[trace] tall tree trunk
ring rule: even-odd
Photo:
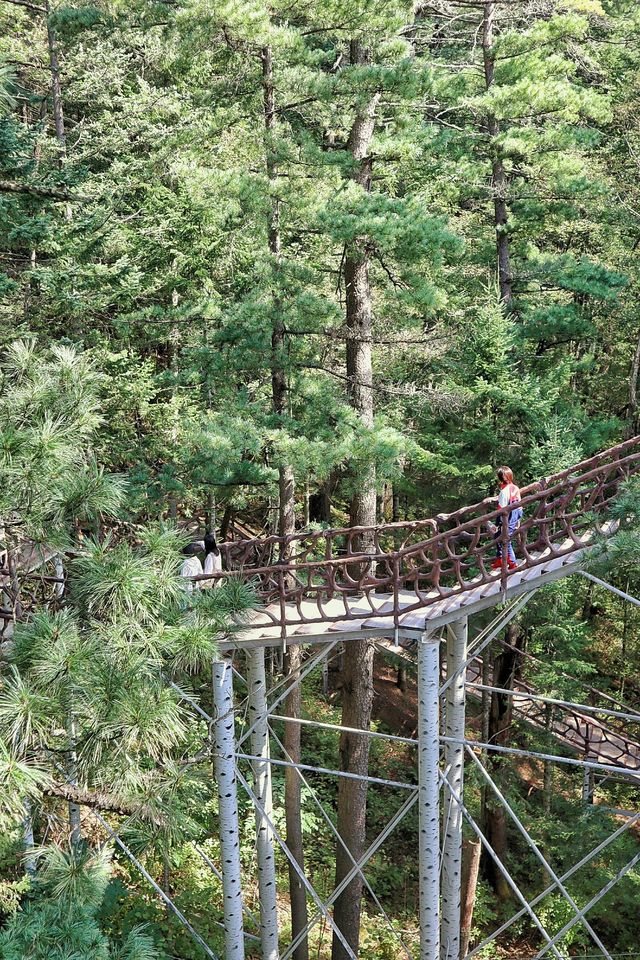
[[[629,381],[629,410],[627,434],[630,438],[635,435],[638,429],[638,382],[640,374],[640,337],[637,342],[631,366]]]
[[[5,591],[5,595],[9,596],[10,607],[12,614],[14,623],[20,620],[23,614],[23,608],[21,594],[21,586],[17,563],[17,543],[13,536],[12,525],[10,521],[6,521],[4,530],[6,549],[5,553],[10,589]]]
[[[373,645],[366,640],[348,640],[345,646],[342,694],[342,725],[353,728],[367,730],[370,724],[373,696]],[[366,840],[366,821],[367,787],[366,781],[340,778],[338,789],[337,824],[343,843],[356,861],[364,854]],[[361,904],[363,884],[359,875],[348,885],[335,904],[334,921],[357,957],[359,944]],[[369,736],[342,732],[340,740],[340,770],[367,776],[369,753]],[[340,843],[337,847],[335,883],[339,884],[352,867],[352,861]],[[344,960],[349,956],[334,933],[331,960]]]
[[[36,285],[34,281],[33,277],[37,264],[37,251],[34,245],[30,252],[30,268],[31,274],[24,286],[23,297],[23,311],[25,320],[28,320],[32,297],[36,289]],[[38,139],[34,146],[33,161],[34,159],[34,171],[37,173],[39,169],[42,151],[42,144]],[[27,102],[23,104],[22,118],[25,127],[29,128],[31,125],[31,111]],[[23,85],[25,81],[20,72],[18,74],[20,84]],[[46,99],[41,106],[41,110],[46,108]]]
[[[308,478],[305,483],[303,503],[304,507],[303,514],[303,524],[306,529],[310,522],[310,488]]]
[[[371,352],[372,328],[372,302],[369,272],[370,253],[366,243],[356,241],[347,249],[344,265],[347,334],[346,363],[350,401],[365,428],[372,429],[374,421],[373,380]],[[349,641],[345,644],[342,697],[342,725],[367,730],[370,725],[373,697],[373,647],[368,639]],[[367,789],[365,781],[341,778],[338,789],[337,824],[341,838],[354,859],[358,860],[364,852],[366,839],[366,811]],[[348,142],[348,148],[355,162],[354,180],[366,191],[371,188],[371,162],[368,155],[375,124],[375,114],[380,94],[375,94],[353,123]],[[362,880],[356,876],[336,901],[333,920],[357,956],[359,944]],[[359,470],[350,507],[351,526],[373,526],[376,520],[376,479],[375,466],[372,462]],[[343,732],[340,739],[341,770],[365,776],[368,770],[369,737]],[[335,885],[340,883],[353,865],[341,844],[337,847]],[[351,65],[365,66],[369,60],[368,51],[355,41],[351,41]],[[334,932],[331,960],[345,960],[347,953]],[[365,553],[373,549],[372,537],[364,535],[356,546]]]
[[[268,245],[273,258],[273,266],[276,284],[280,282],[281,258],[280,203],[277,193],[277,157],[274,139],[276,132],[276,109],[272,51],[270,46],[266,46],[261,51],[266,165],[271,195],[268,234]],[[276,288],[273,303],[271,358],[272,400],[274,412],[282,418],[287,412],[287,390],[285,360],[287,346],[285,325],[282,314],[282,304],[279,292]],[[295,480],[292,467],[288,464],[279,467],[279,536],[287,536],[295,532]]]
[[[231,503],[227,503],[225,508],[220,526],[220,541],[222,542],[226,541],[229,531],[233,515],[233,507]]]
[[[46,24],[50,71],[51,76],[52,98],[55,130],[57,139],[61,152],[60,161],[63,162],[66,155],[66,137],[60,77],[60,72],[55,31],[51,23],[51,16],[50,5],[46,2]]]
[[[67,153],[66,134],[62,96],[56,34],[51,22],[50,3],[46,1],[46,19],[47,41],[51,81],[54,122],[56,137],[59,147],[59,165],[62,169],[66,161]],[[65,207],[65,220],[72,221],[72,206],[68,202]]]
[[[322,503],[322,521],[330,526],[332,517],[331,511],[332,503],[332,499],[335,483],[335,474],[332,472],[323,484],[321,489]]]
[[[271,374],[273,411],[280,419],[287,413],[287,388],[285,362],[287,343],[279,290],[281,262],[280,203],[277,193],[277,156],[274,139],[276,134],[276,107],[272,49],[266,45],[261,52],[266,167],[271,197],[268,232],[268,245],[272,256],[276,288],[274,293],[271,347]],[[296,769],[287,768],[285,775],[285,812],[287,845],[300,868],[304,871],[304,848],[302,827],[300,778]],[[290,464],[279,466],[278,534],[285,538],[295,533],[295,476]],[[291,863],[289,869],[292,934],[294,940],[306,928],[308,921],[306,891]],[[296,680],[300,674],[301,652],[299,645],[293,645],[287,652],[284,667],[285,673],[290,674],[293,684],[284,703],[284,714],[295,720],[301,716],[301,692]],[[285,723],[284,747],[292,763],[301,763],[301,728],[298,723]],[[293,953],[294,960],[308,960],[308,939],[305,935]],[[280,549],[279,561],[286,562],[290,559],[290,546],[284,541]],[[285,577],[285,586],[289,587],[289,578]]]
[[[400,519],[400,496],[397,484],[394,484],[392,490],[392,506],[391,523],[397,523]]]
[[[471,840],[463,839],[462,865],[461,927],[460,954],[460,960],[464,960],[468,951],[471,933],[482,847],[480,840]],[[451,960],[458,960],[458,958],[451,958]]]
[[[508,180],[497,142],[499,132],[499,125],[494,115],[490,112],[485,120],[491,154],[492,172],[492,184],[498,273],[500,297],[505,304],[509,304],[513,298],[508,229],[508,214],[506,200]],[[486,2],[484,6],[483,31],[482,39],[483,59],[486,91],[490,90],[494,83],[495,55],[493,50],[495,2]]]
[[[162,889],[167,896],[170,896],[171,892],[170,884],[171,880],[171,868],[168,844],[169,843],[165,841],[162,848]],[[172,917],[172,911],[168,904],[165,905],[166,912],[168,917]]]
[[[206,532],[215,535],[216,529],[216,503],[215,494],[211,492],[208,492],[205,500],[205,526]]]

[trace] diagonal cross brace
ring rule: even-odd
[[[288,697],[292,688],[299,686],[302,681],[327,655],[340,640],[335,640],[329,644],[300,672],[298,677],[294,679],[292,683],[286,687],[285,691],[270,705],[269,712],[273,711],[276,707]],[[245,731],[237,742],[237,747],[241,746],[253,732],[256,727],[260,722],[259,719]]]
[[[513,602],[509,608],[501,611],[495,619],[475,639],[476,645],[465,660],[447,679],[440,688],[439,692],[440,696],[452,685],[455,679],[461,672],[465,672],[467,668],[479,655],[506,625],[520,612],[536,591],[532,590]]]
[[[585,922],[584,918],[586,913],[602,899],[613,887],[622,878],[640,861],[640,853],[638,853],[626,864],[617,873],[578,913],[575,917],[570,920],[562,929],[555,934],[550,943],[537,954],[534,960],[538,960],[545,955],[548,949],[553,948],[553,945],[559,940],[574,926],[580,921]]]
[[[324,903],[324,908],[328,909],[348,886],[357,874],[361,873],[362,869],[408,812],[417,800],[418,794],[417,788],[413,795],[407,799],[375,841],[370,846],[360,859],[356,862],[348,873]],[[305,928],[282,956],[280,960],[287,960],[301,941],[324,914],[319,911],[309,922]]]
[[[549,876],[555,883],[557,888],[575,912],[577,917],[581,919],[586,929],[607,960],[612,960],[611,956],[597,934],[584,916],[580,916],[581,912],[577,904],[544,856],[493,779],[484,767],[473,751],[467,747],[467,751],[480,771],[484,779],[493,790],[497,797],[508,813],[521,834]]]
[[[342,847],[353,866],[358,866],[358,873],[370,895],[386,921],[399,944],[407,956],[407,960],[412,960],[411,954],[400,936],[392,925],[391,921],[366,877],[361,867],[357,863],[326,811],[316,792],[298,768],[297,774],[301,782],[309,792],[312,799],[318,808],[325,822]],[[270,726],[271,734],[287,759],[291,759],[277,735]],[[295,946],[293,943],[288,947],[286,953],[279,960],[286,960],[297,944],[297,940]]]
[[[269,816],[239,769],[236,764],[236,775],[248,796],[265,819],[284,853],[298,875],[307,891],[342,945],[347,953],[350,960],[358,960],[350,946],[326,909],[317,893],[306,877],[303,871]]]
[[[640,819],[640,812],[623,824],[612,834],[593,849],[559,878],[562,882],[566,881],[631,827],[635,825]],[[472,950],[467,955],[465,960],[469,960],[480,952],[492,941],[505,931],[514,923],[525,915],[527,911],[523,908],[506,921]],[[557,888],[555,881],[528,903],[532,909],[550,893]]]
[[[491,846],[484,834],[471,815],[460,797],[447,779],[440,773],[440,780],[448,789],[461,810],[465,818],[502,875],[512,891],[521,904],[524,910],[530,917],[549,946],[557,960],[565,960],[551,940],[541,921],[523,895],[504,865]]]

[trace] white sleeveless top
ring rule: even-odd
[[[205,557],[204,570],[204,575],[216,573],[222,571],[222,558],[221,553],[215,553],[211,552]],[[217,588],[221,586],[222,582],[219,578],[214,581],[202,581],[202,586]]]
[[[195,583],[189,578],[203,574],[202,564],[197,556],[186,557],[180,568],[180,576],[186,579],[185,587],[188,592],[192,592],[194,589],[198,589],[201,585],[199,581]]]

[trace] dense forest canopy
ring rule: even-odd
[[[633,4],[573,0],[494,4],[491,24],[483,24],[483,4],[328,3],[296,5],[166,3],[80,4],[44,9],[2,0],[5,117],[2,123],[2,343],[23,334],[78,345],[106,372],[102,459],[110,469],[129,471],[131,511],[156,516],[172,500],[200,510],[213,489],[218,509],[253,510],[260,530],[272,525],[278,467],[289,463],[296,477],[298,523],[305,521],[304,496],[322,494],[339,515],[354,468],[374,462],[386,511],[413,516],[490,492],[493,466],[505,459],[527,479],[569,464],[633,430],[637,403],[636,245],[637,241],[637,14]],[[345,367],[350,331],[346,315],[347,257],[355,245],[366,251],[373,374],[372,425],[352,414],[353,376]],[[353,144],[354,119],[371,107],[365,174]],[[282,399],[274,404],[271,383],[275,363],[283,378]]]
[[[640,432],[640,10],[632,0],[319,0],[313,3],[249,0],[0,0],[0,553],[13,639],[0,647],[0,957],[145,959],[206,956],[146,889],[120,848],[112,865],[91,810],[119,829],[164,892],[180,893],[212,944],[222,935],[209,903],[214,883],[193,850],[196,840],[217,858],[206,722],[193,720],[168,677],[210,703],[210,663],[219,643],[257,602],[251,584],[238,580],[184,597],[179,554],[189,538],[211,529],[222,539],[425,518],[495,494],[495,468],[507,462],[521,485],[557,472]],[[634,702],[639,692],[637,613],[583,581],[566,580],[534,599],[505,635],[526,664],[494,650],[505,684],[518,672],[543,693],[581,702],[602,694]],[[552,774],[493,768],[546,851],[568,863],[586,835],[596,844],[604,834],[575,799],[570,774],[558,775],[551,817]],[[303,689],[304,709],[315,717],[368,728],[373,708],[374,646],[358,639],[345,653],[337,693],[310,676]],[[273,784],[287,834],[303,822],[309,862],[329,894],[351,867],[326,851],[322,821],[308,794],[278,772]],[[359,751],[317,732],[285,731],[286,755],[384,776],[411,762],[378,745]],[[403,827],[396,854],[376,860],[372,884],[399,927],[415,931],[414,818]],[[615,508],[621,529],[593,566],[627,592],[640,589],[639,490],[632,482]],[[388,810],[349,781],[324,799],[351,854],[357,857]],[[357,878],[336,902],[335,917],[361,958],[397,956],[375,921],[359,915],[362,885]],[[637,949],[637,874],[626,876],[615,918],[603,905],[595,918],[621,953]],[[535,894],[538,868],[511,845],[472,775],[469,802]],[[512,895],[483,866],[475,912],[477,943]],[[49,578],[37,595],[18,575],[26,544],[44,550]],[[549,736],[507,723],[495,702],[496,740],[549,746]],[[605,862],[579,888],[584,900],[616,872]],[[566,902],[553,897],[544,920],[555,933],[566,923]],[[244,804],[242,863],[252,870],[251,810]],[[305,911],[305,896],[282,867],[282,895]],[[612,784],[606,797],[610,809],[631,803],[628,785]],[[528,958],[538,947],[521,923],[511,943]],[[297,675],[302,654],[294,647],[272,670]],[[585,953],[587,941],[572,927],[561,949]],[[284,704],[292,717],[303,709],[299,691]],[[330,931],[318,943],[318,958],[328,956]],[[333,960],[348,956],[334,939]]]

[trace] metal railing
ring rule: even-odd
[[[423,520],[297,533],[284,538],[275,536],[222,543],[223,572],[196,580],[221,579],[241,575],[253,582],[263,609],[246,630],[277,626],[284,638],[289,628],[368,619],[374,615],[391,628],[398,625],[401,616],[488,584],[500,582],[506,587],[509,572],[506,561],[507,523],[503,521],[501,536],[496,530],[511,508],[497,509],[494,497],[456,511]],[[575,466],[521,489],[524,517],[513,538],[519,573],[586,548],[605,527],[608,509],[622,482],[640,471],[640,437],[635,437]],[[23,614],[43,600],[51,601],[55,595],[56,576],[47,557],[36,563],[17,563]],[[8,569],[0,570],[0,639],[9,632],[15,616],[15,597]],[[501,569],[492,569],[498,542],[503,543]]]
[[[505,585],[510,574],[506,560],[507,522],[502,523],[503,560],[500,570],[492,570],[498,541],[495,528],[511,512],[509,507],[497,509],[495,497],[430,519],[373,526],[323,530],[287,536],[240,541],[222,545],[224,572],[214,575],[217,580],[240,574],[254,582],[264,613],[247,630],[279,625],[285,637],[287,628],[381,617],[396,626],[401,616],[501,579]],[[623,481],[640,471],[640,437],[635,437],[573,467],[521,489],[524,516],[512,539],[520,572],[585,549],[606,527],[607,512]]]
[[[512,689],[503,690],[490,685],[485,687],[482,681],[482,662],[476,659],[467,669],[467,684],[471,694],[479,698],[483,690],[500,694],[511,698],[513,714],[539,729],[547,732],[553,738],[584,757],[633,770],[640,770],[640,743],[628,735],[630,726],[640,738],[640,717],[596,705],[579,705],[539,695],[531,684],[521,679],[516,680]]]

